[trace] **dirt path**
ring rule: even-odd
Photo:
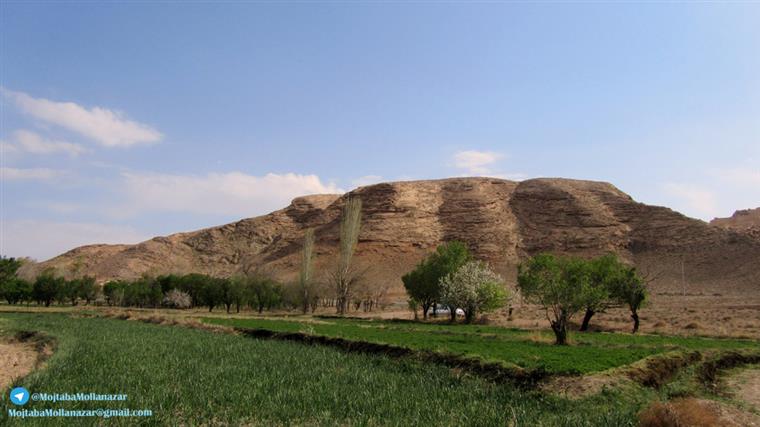
[[[0,343],[0,389],[4,389],[9,385],[17,378],[28,374],[34,367],[37,361],[38,355],[33,344],[25,343]]]

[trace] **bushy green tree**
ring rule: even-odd
[[[109,306],[114,305],[118,306],[123,304],[125,291],[126,286],[128,286],[128,282],[124,281],[116,280],[106,282],[103,286],[103,293],[105,297],[106,301]]]
[[[556,257],[550,254],[540,254],[520,265],[518,271],[518,288],[527,301],[541,306],[546,310],[547,316],[556,338],[556,344],[564,346],[567,342],[567,328],[572,317],[585,308],[589,300],[589,295],[597,291],[591,285],[590,269],[586,260],[570,257]]]
[[[163,297],[160,284],[153,278],[146,275],[135,281],[127,284],[124,288],[124,292],[123,305],[129,306],[146,307],[159,307],[162,301]]]
[[[94,277],[90,276],[84,276],[78,279],[77,293],[79,298],[85,300],[85,304],[87,305],[97,297],[98,291],[98,286]]]
[[[583,319],[581,324],[580,331],[588,331],[590,320],[595,314],[603,312],[617,303],[612,295],[616,286],[616,282],[625,266],[618,258],[615,254],[607,254],[587,261],[587,267],[589,271],[590,288],[586,295],[585,311]]]
[[[238,299],[242,297],[242,293],[238,293],[238,286],[234,280],[227,278],[218,278],[213,280],[212,284],[218,288],[219,292],[219,299],[226,309],[228,314]],[[240,307],[239,301],[237,306]],[[238,307],[238,313],[240,310]]]
[[[470,261],[459,268],[454,272],[444,276],[441,280],[441,301],[446,305],[455,309],[460,308],[464,311],[466,323],[471,323],[478,313],[492,311],[505,305],[508,298],[508,293],[500,276],[494,272],[483,261]]]
[[[428,310],[441,300],[441,279],[454,272],[472,259],[469,251],[466,245],[459,241],[451,241],[438,246],[435,251],[417,265],[413,270],[402,277],[402,281],[409,296],[415,300],[422,307],[423,318],[427,319]],[[453,321],[455,318],[455,309],[451,309]]]
[[[218,278],[213,278],[206,276],[204,282],[201,286],[199,294],[200,300],[200,305],[208,307],[210,313],[213,309],[213,308],[223,303],[223,288],[228,284],[227,280]]]
[[[15,277],[13,277],[0,281],[0,298],[5,299],[10,304],[15,304],[30,300],[32,295],[32,284],[25,280]]]
[[[196,273],[191,273],[180,277],[179,280],[179,289],[189,294],[193,302],[193,306],[197,307],[205,305],[204,301],[202,301],[203,297],[203,290],[209,280],[209,276]]]
[[[39,304],[44,304],[47,308],[60,295],[66,282],[64,278],[56,275],[53,270],[44,270],[36,279],[32,288],[32,298]]]
[[[634,267],[626,267],[621,270],[612,290],[612,297],[629,308],[633,322],[633,326],[632,333],[637,333],[640,325],[638,310],[644,306],[648,298],[647,282],[640,276]]]
[[[260,314],[265,309],[270,310],[275,307],[279,306],[282,300],[282,290],[280,285],[270,277],[263,275],[256,275],[258,276],[249,277],[248,284],[249,302],[252,308],[255,308]]]
[[[164,275],[157,276],[155,280],[161,288],[161,292],[166,295],[168,293],[172,290],[181,288],[182,276],[174,274],[170,274]]]
[[[26,300],[29,296],[30,291],[28,283],[22,280],[17,277],[17,271],[22,265],[22,260],[15,258],[2,256],[0,259],[0,298],[5,299],[10,304],[15,304],[18,302]]]
[[[21,259],[10,257],[0,256],[0,284],[7,280],[13,279],[17,277],[17,273],[18,269],[22,266],[23,262]]]

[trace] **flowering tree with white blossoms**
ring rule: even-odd
[[[492,311],[504,306],[508,300],[508,293],[501,277],[490,269],[488,265],[481,261],[470,261],[453,273],[443,277],[441,283],[442,302],[449,307],[452,311],[458,308],[464,310],[466,323],[471,323],[475,318],[477,314]]]

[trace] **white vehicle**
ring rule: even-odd
[[[440,315],[444,314],[446,315],[450,314],[450,310],[448,307],[444,306],[438,306],[435,311],[431,310],[431,314],[434,315]],[[464,316],[465,314],[463,310],[457,307],[456,311],[456,315],[460,316]]]

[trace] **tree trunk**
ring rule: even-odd
[[[552,329],[555,334],[556,340],[555,345],[567,345],[567,336],[566,319],[561,318],[555,321],[551,321],[551,325]]]
[[[592,317],[596,312],[595,311],[587,308],[580,329],[580,331],[587,331],[589,327],[589,324]]]
[[[474,321],[475,317],[475,310],[469,309],[465,312],[465,323],[470,324]]]
[[[634,334],[638,332],[640,322],[639,319],[637,312],[633,311],[631,316],[632,320],[633,318],[634,324],[632,332]]]
[[[428,304],[424,304],[422,305],[423,315],[423,320],[427,320],[428,318],[428,311],[430,307],[430,305]]]
[[[456,321],[456,308],[451,308],[450,306],[450,319],[451,323],[455,323]]]
[[[229,314],[231,309],[231,305],[232,305],[231,303],[227,303],[225,304],[226,306],[226,310],[227,314]]]

